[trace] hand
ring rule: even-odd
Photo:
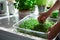
[[[53,27],[49,29],[48,36],[48,38],[49,40],[55,38],[60,31],[60,22],[56,23]]]
[[[52,40],[56,37],[57,33],[51,29],[53,29],[52,27],[48,33],[48,40]]]
[[[48,33],[48,40],[52,40],[54,39],[50,38],[51,34],[50,35],[51,31],[50,33],[51,29],[52,28],[49,28]]]
[[[42,12],[38,18],[38,21],[42,23],[44,23],[47,18],[49,13],[45,12],[43,12],[43,14]]]

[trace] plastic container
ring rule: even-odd
[[[23,20],[31,19],[29,18],[33,18],[37,19],[38,16],[36,15],[30,14],[32,15],[29,15],[24,18],[12,26],[14,27],[16,32],[20,32],[25,33],[31,35],[32,35],[43,38],[47,39],[47,33],[43,32],[36,31],[32,30],[24,29],[25,28],[20,28],[19,25],[25,21]]]

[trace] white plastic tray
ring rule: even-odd
[[[24,28],[20,28],[19,25],[25,21],[23,20],[31,19],[29,18],[33,18],[37,19],[38,16],[33,14],[29,15],[24,18],[18,22],[13,25],[13,26],[15,29],[16,32],[18,28],[19,31],[23,31],[23,33],[24,33],[36,36],[41,37],[46,39],[47,37],[47,33],[37,31],[25,29]]]

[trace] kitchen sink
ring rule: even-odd
[[[8,18],[1,19],[0,22],[0,27],[7,28],[7,29],[12,27],[14,23],[15,24],[16,23],[15,18],[16,17],[11,17],[8,21]]]
[[[0,30],[0,40],[35,40],[27,37],[26,37],[19,35],[11,33],[6,31]]]

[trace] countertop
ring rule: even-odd
[[[0,26],[0,30],[6,31],[14,34],[26,37],[36,40],[48,40],[46,39],[42,39],[44,38],[37,37],[30,35],[22,33],[16,33],[12,27],[12,29],[8,29],[1,27]]]

